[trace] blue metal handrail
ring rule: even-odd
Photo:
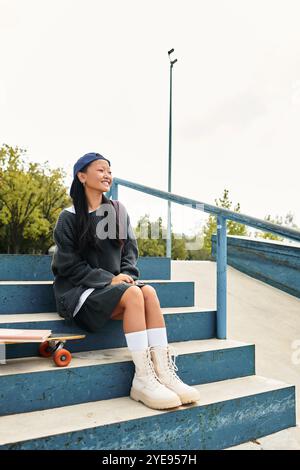
[[[204,203],[200,201],[171,193],[115,177],[111,188],[106,197],[114,199],[118,199],[118,184],[162,199],[163,199],[192,208],[213,214],[217,216],[217,338],[225,339],[227,335],[227,244],[226,221],[228,219],[249,226],[288,238],[293,240],[300,241],[300,231],[269,222],[264,220],[229,210],[224,208]]]

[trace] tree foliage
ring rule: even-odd
[[[64,173],[62,169],[50,169],[47,161],[43,164],[28,162],[26,156],[26,151],[18,147],[11,147],[5,144],[0,149],[0,249],[2,253],[46,253],[53,242],[53,229],[59,213],[70,201],[63,183]]]
[[[217,233],[217,217],[211,214],[210,214],[208,218],[208,222],[204,228],[204,246],[203,248],[207,255],[207,258],[211,259],[211,246],[212,244],[211,239],[212,235]],[[227,235],[249,236],[250,234],[247,230],[246,225],[230,220],[226,220],[226,229]],[[226,189],[224,189],[223,195],[220,199],[215,199],[216,206],[225,208],[235,212],[240,212],[240,205],[238,202],[234,208],[232,208],[232,201],[229,200],[229,191]]]
[[[149,214],[146,214],[140,218],[135,229],[135,233],[137,237],[139,252],[139,256],[166,256],[166,239],[167,229],[162,224],[162,218],[160,217],[155,221],[151,222],[149,218]],[[172,259],[187,259],[187,252],[185,248],[185,243],[183,238],[180,238],[180,235],[172,233],[172,223],[171,226],[172,246],[171,255]]]

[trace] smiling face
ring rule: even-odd
[[[98,159],[90,163],[84,172],[79,171],[77,174],[79,179],[82,183],[85,183],[85,187],[92,189],[99,190],[102,192],[106,192],[110,189],[113,179],[111,169],[107,161],[102,159]]]

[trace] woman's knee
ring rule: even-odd
[[[134,304],[144,305],[144,297],[142,293],[140,288],[137,286],[130,286],[125,292],[121,298],[120,302],[120,306],[125,308],[126,306]]]
[[[152,286],[148,285],[142,287],[141,288],[143,295],[145,301],[150,300],[158,300],[158,297],[156,291]]]

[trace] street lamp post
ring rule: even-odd
[[[169,148],[168,171],[168,192],[171,192],[171,175],[172,153],[172,72],[173,66],[177,61],[177,59],[171,60],[170,56],[174,51],[173,47],[172,49],[168,51],[169,58],[170,62],[170,97],[169,120]],[[172,249],[171,242],[172,244],[171,235],[171,201],[168,201],[168,211],[167,234],[167,245],[166,256],[171,259],[171,247]]]

